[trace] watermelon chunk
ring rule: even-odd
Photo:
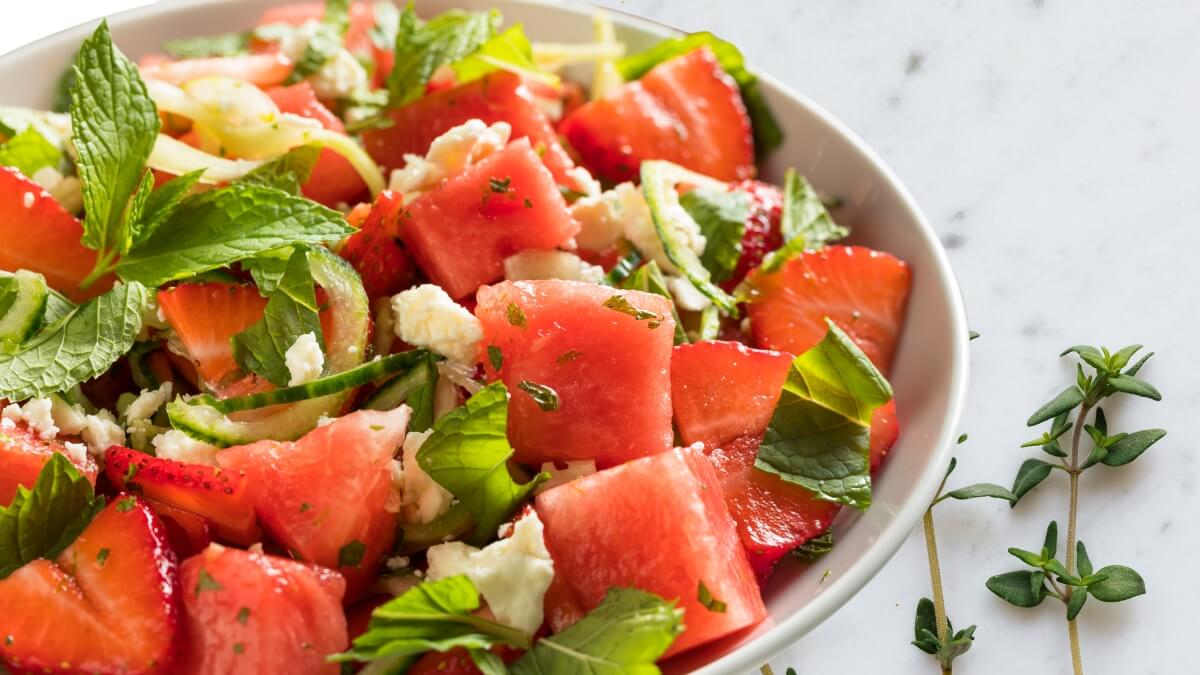
[[[723,341],[706,341],[675,346],[671,364],[672,401],[676,423],[681,437],[686,444],[701,442],[711,447],[744,436],[762,434],[770,420],[792,361],[792,356],[782,352],[753,349],[737,342]]]
[[[503,279],[503,259],[525,249],[553,249],[564,244],[578,232],[579,224],[571,216],[565,202],[552,177],[526,139],[520,139],[447,180],[435,189],[417,198],[401,215],[401,236],[419,265],[428,276],[456,299],[468,296],[481,285]]]
[[[709,461],[690,449],[675,449],[587,476],[539,494],[535,507],[545,527],[545,542],[554,560],[556,577],[561,576],[588,611],[598,605],[610,586],[635,587],[675,600],[684,611],[685,629],[664,656],[673,655],[760,622],[767,615],[759,590],[725,505],[717,475]],[[707,607],[699,598],[701,584],[717,600],[726,604],[723,613]],[[551,626],[557,632],[565,627]]]
[[[503,283],[480,289],[475,313],[484,326],[484,344],[498,349],[503,363],[498,371],[488,354],[483,356],[489,379],[502,379],[512,392],[507,431],[518,461],[536,466],[545,461],[594,459],[601,468],[670,449],[672,442],[669,369],[674,328],[669,302],[660,296],[573,281],[544,280]],[[532,397],[518,388],[523,381],[551,387],[558,395],[559,410],[544,411]],[[617,294],[633,307],[661,318],[661,326],[605,306]]]
[[[349,262],[359,274],[369,299],[392,295],[411,286],[415,278],[415,268],[399,239],[400,219],[403,207],[402,195],[385,190],[377,198],[361,222],[358,232],[350,236],[341,248],[340,255]]]
[[[498,71],[473,82],[427,95],[416,101],[387,112],[393,124],[388,128],[367,130],[363,134],[363,142],[368,153],[389,172],[405,165],[404,154],[425,155],[433,141],[447,131],[472,119],[479,119],[488,124],[503,121],[511,125],[513,139],[527,138],[559,184],[574,185],[569,172],[575,165],[561,144],[551,124],[535,101],[533,95],[518,75],[504,71]]]
[[[87,480],[94,484],[99,469],[90,456],[72,457],[61,440],[44,440],[24,422],[16,422],[13,427],[0,428],[0,507],[10,504],[20,485],[32,489],[43,467],[52,457],[55,452],[64,454]]]

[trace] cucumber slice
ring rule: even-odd
[[[196,439],[214,445],[225,447],[267,439],[296,440],[315,427],[321,416],[336,416],[342,409],[351,390],[347,389],[292,403],[276,411],[236,413],[233,419],[209,405],[193,404],[178,399],[167,406],[167,410],[173,426]],[[369,302],[360,278],[350,265],[327,249],[315,246],[308,252],[313,278],[326,293],[333,313],[332,330],[326,342],[326,372],[332,375],[347,372],[363,363],[370,324]]]
[[[699,227],[680,203],[676,185],[683,184],[721,190],[727,189],[727,185],[720,181],[691,171],[667,161],[653,160],[642,162],[640,173],[643,192],[657,233],[667,257],[701,293],[711,299],[716,306],[732,317],[738,317],[737,302],[734,298],[712,282],[709,270],[704,267],[699,256],[681,239],[676,222],[686,222],[692,227]]]
[[[407,555],[423,551],[434,545],[456,538],[467,532],[473,525],[473,520],[468,510],[460,503],[456,503],[445,513],[428,523],[420,524],[403,524],[399,525],[398,548],[401,554]]]
[[[438,358],[430,353],[415,366],[385,383],[369,396],[362,407],[373,410],[391,410],[405,402],[414,410],[408,426],[411,431],[425,431],[433,425],[433,402],[436,382],[438,375],[436,365]]]
[[[46,283],[42,275],[24,270],[19,270],[14,274],[0,278],[0,352],[11,353],[17,350],[23,342],[33,336],[42,324],[45,315],[49,293]]]

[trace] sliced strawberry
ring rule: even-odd
[[[764,432],[771,418],[792,361],[792,356],[781,352],[753,349],[737,342],[706,341],[675,346],[671,362],[671,389],[675,423],[684,443],[702,442],[711,447],[744,436],[757,436]]]
[[[390,462],[405,436],[409,413],[407,407],[387,412],[358,411],[312,431],[296,442],[264,441],[223,450],[217,458],[224,469],[246,473],[259,522],[270,535],[300,559],[341,571],[347,578],[347,601],[355,600],[371,581],[394,540],[395,522]]]
[[[731,186],[729,190],[742,190],[751,196],[751,209],[742,240],[742,254],[732,276],[721,285],[730,292],[753,270],[759,267],[767,253],[777,249],[784,244],[780,230],[780,223],[782,207],[782,194],[778,187],[755,180],[748,180]]]
[[[164,59],[159,55],[153,55],[138,62],[142,78],[160,80],[178,85],[198,78],[215,76],[239,79],[263,88],[277,86],[283,83],[292,72],[293,64],[287,57],[277,51],[224,57],[209,57],[179,60]]]
[[[427,95],[416,101],[387,112],[393,124],[387,128],[366,130],[363,135],[364,145],[368,153],[388,171],[404,167],[406,154],[416,154],[424,156],[433,141],[450,129],[472,119],[479,119],[488,124],[503,121],[511,124],[513,140],[527,137],[559,184],[575,185],[568,173],[574,166],[545,115],[538,107],[531,92],[518,75],[504,71],[498,71],[473,82]]]
[[[196,366],[204,381],[214,387],[226,384],[242,372],[234,359],[230,339],[261,319],[267,302],[253,286],[216,283],[185,283],[158,292],[158,300],[162,313]]]
[[[55,452],[64,454],[89,481],[94,484],[98,470],[94,461],[85,455],[81,458],[68,453],[62,440],[44,440],[23,422],[17,422],[12,426],[0,425],[0,505],[8,505],[17,491],[17,486],[33,487],[41,470]]]
[[[379,196],[357,232],[349,237],[340,251],[340,255],[350,263],[360,275],[369,298],[391,295],[411,286],[415,279],[415,268],[400,239],[400,219],[403,207],[403,200],[400,194],[385,190]]]
[[[178,622],[179,589],[177,564],[160,521],[145,503],[133,496],[120,495],[89,524],[80,536],[54,561],[42,559],[26,564],[0,583],[0,615],[3,619],[4,640],[0,645],[0,662],[20,671],[98,673],[145,673],[169,671]]]
[[[870,466],[872,473],[880,466],[888,453],[899,437],[900,427],[897,415],[895,400],[894,399],[874,411],[870,432]]]
[[[757,294],[747,307],[756,346],[799,354],[816,345],[827,333],[826,316],[849,335],[883,373],[888,373],[904,319],[904,312],[911,281],[911,271],[906,263],[889,254],[862,247],[832,246],[820,250],[807,252],[786,263],[779,271],[769,274],[757,272],[749,279]]]
[[[201,516],[169,504],[145,498],[146,502],[162,521],[172,548],[179,560],[203,551],[212,541],[211,529],[208,520]]]
[[[157,457],[119,446],[113,446],[105,452],[105,475],[119,489],[138,492],[153,500],[168,504],[203,517],[209,521],[215,534],[219,537],[242,546],[250,545],[260,539],[246,477],[238,473],[200,464],[191,464]]]
[[[186,623],[186,634],[177,671],[188,675],[216,675],[230,673],[287,673],[295,675],[338,674],[339,665],[326,662],[325,656],[348,648],[346,620],[340,604],[345,584],[339,573],[278,557],[212,545],[199,554],[182,562],[180,574]]]
[[[78,286],[92,271],[98,255],[80,243],[83,231],[80,221],[64,209],[48,192],[12,167],[0,167],[0,238],[4,239],[0,251],[0,270],[11,271],[26,269],[42,274],[50,286],[78,302],[100,295],[111,287],[115,277],[107,274],[85,290]]]
[[[345,157],[327,148],[322,150],[309,179],[302,187],[303,194],[307,197],[330,207],[334,207],[341,203],[354,203],[367,194],[368,189],[362,178]],[[319,101],[312,87],[308,82],[303,81],[286,87],[275,87],[265,91],[283,113],[290,113],[319,121],[324,128],[345,134],[345,127],[341,120]]]
[[[641,161],[649,159],[668,160],[698,172],[728,181],[750,178],[755,172],[753,139],[750,121],[736,84],[721,67],[711,49],[701,48],[657,65],[639,80],[625,84],[605,97],[582,105],[563,121],[560,128],[572,148],[579,154],[585,167],[599,177],[616,182],[636,179]]]

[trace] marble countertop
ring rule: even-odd
[[[1181,673],[1196,660],[1188,638],[1200,632],[1188,571],[1200,552],[1196,457],[1182,421],[1200,405],[1192,332],[1200,328],[1200,292],[1187,271],[1200,247],[1200,191],[1194,166],[1200,150],[1200,40],[1200,7],[1189,0],[1159,0],[1151,10],[1115,0],[1080,3],[1052,0],[892,2],[877,0],[607,1],[602,4],[690,30],[712,30],[741,46],[751,61],[829,109],[873,145],[908,185],[941,236],[959,276],[973,327],[983,336],[972,344],[972,381],[962,431],[969,433],[952,486],[981,480],[1009,484],[1028,451],[1016,447],[1032,435],[1023,420],[1072,378],[1071,365],[1055,356],[1065,347],[1082,342],[1119,346],[1138,341],[1159,354],[1143,372],[1165,395],[1161,404],[1132,400],[1108,407],[1110,427],[1165,427],[1172,435],[1124,470],[1094,469],[1083,478],[1079,528],[1094,562],[1134,565],[1146,578],[1149,594],[1118,606],[1090,602],[1079,620],[1084,665],[1091,673]],[[1066,484],[1058,475],[1013,510],[993,500],[943,504],[936,513],[949,613],[957,625],[978,624],[976,645],[957,663],[959,673],[1069,673],[1070,667],[1062,609],[1049,603],[1035,610],[1012,609],[983,588],[987,576],[1019,567],[1005,547],[1035,548],[1048,519],[1066,520]],[[909,645],[915,601],[930,592],[923,541],[918,528],[885,569],[838,613],[771,663],[777,674],[792,666],[800,673],[934,673],[934,662]],[[73,0],[25,7],[20,20],[0,24],[0,52],[81,21],[146,2],[135,0]]]

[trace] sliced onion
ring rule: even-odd
[[[150,168],[176,175],[183,175],[192,171],[204,169],[200,182],[207,184],[217,184],[226,183],[240,178],[263,163],[259,161],[249,160],[233,160],[216,156],[204,152],[164,134],[159,134],[147,163]]]

